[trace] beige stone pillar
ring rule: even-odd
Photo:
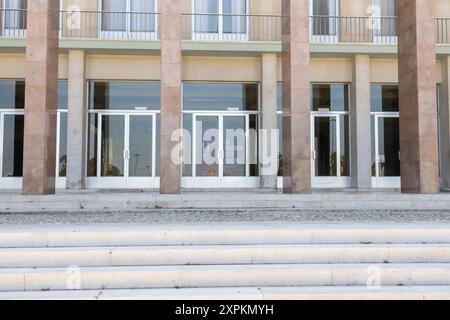
[[[447,56],[441,59],[442,77],[442,82],[440,86],[439,94],[440,108],[440,115],[439,119],[440,123],[440,145],[441,157],[440,161],[441,167],[441,178],[443,187],[450,188],[450,56]]]
[[[353,75],[351,93],[351,118],[352,168],[352,187],[361,190],[371,189],[372,185],[372,178],[371,171],[372,164],[371,143],[372,139],[371,134],[371,116],[370,112],[371,104],[370,62],[370,55],[355,55],[353,59]]]
[[[436,92],[436,55],[435,51],[436,39],[435,2],[427,0],[398,0],[399,81],[400,111],[400,136],[402,193],[439,193],[440,186],[439,181],[437,107]]]
[[[67,189],[83,189],[85,185],[86,149],[86,87],[85,64],[85,52],[82,50],[70,50],[68,54],[68,126],[67,149]]]
[[[161,4],[161,160],[161,185],[160,192],[163,194],[178,194],[181,190],[181,155],[174,151],[180,140],[175,139],[180,136],[177,132],[181,129],[182,116],[181,103],[181,65],[182,61],[181,44],[182,29],[181,26],[181,0],[164,0]]]
[[[261,154],[260,158],[261,162],[261,187],[265,189],[277,189],[278,157],[279,150],[278,146],[277,115],[277,55],[274,53],[264,53],[261,57],[261,123],[260,146]]]
[[[55,193],[56,151],[57,101],[58,51],[59,0],[33,0],[28,2],[27,25],[26,74],[24,148],[23,186],[22,190],[24,195],[36,195],[51,194]]]
[[[310,69],[309,26],[309,0],[282,0],[283,24],[283,34],[282,38],[283,52],[283,111],[283,138],[284,144],[283,151],[284,193],[310,193],[312,189],[311,156],[310,105]]]

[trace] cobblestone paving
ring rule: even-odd
[[[33,225],[56,224],[87,225],[98,224],[121,224],[125,223],[134,224],[177,224],[227,222],[256,222],[329,223],[415,223],[419,222],[428,223],[450,223],[450,210],[434,211],[370,210],[325,210],[247,209],[243,210],[231,209],[182,209],[178,210],[160,209],[119,212],[90,212],[86,211],[72,212],[60,212],[0,213],[0,225]]]

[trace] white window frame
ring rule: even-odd
[[[154,14],[154,20],[155,22],[154,31],[143,32],[135,31],[131,31],[131,14],[133,13],[131,10],[131,4],[130,0],[123,0],[126,1],[126,31],[111,31],[103,30],[103,0],[98,0],[98,8],[99,13],[98,20],[98,28],[99,38],[105,39],[116,40],[157,40],[158,28],[158,0],[153,0],[155,3],[155,12],[149,12],[150,15]]]
[[[233,41],[242,42],[249,41],[250,17],[250,11],[249,0],[246,0],[246,33],[223,33],[223,0],[218,0],[219,7],[218,10],[218,32],[196,32],[196,15],[204,13],[196,13],[196,0],[191,0],[192,16],[191,26],[192,34],[192,40],[199,41]]]

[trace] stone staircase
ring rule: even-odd
[[[219,223],[196,225],[125,225],[14,227],[0,227],[0,299],[243,299],[450,299],[450,224],[409,224],[336,224],[332,225],[310,224],[248,224]]]

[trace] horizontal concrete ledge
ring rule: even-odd
[[[0,268],[66,267],[71,264],[81,267],[122,266],[203,265],[225,265],[229,264],[242,265],[265,264],[298,264],[351,263],[372,263],[376,264],[393,263],[450,263],[450,244],[419,244],[413,245],[391,244],[366,245],[362,244],[342,245],[329,244],[315,245],[287,245],[222,245],[182,246],[154,246],[80,247],[52,248],[16,248],[0,249]]]
[[[406,264],[359,264],[306,264],[242,265],[181,266],[141,266],[119,267],[89,267],[81,268],[81,289],[91,290],[104,289],[196,288],[201,287],[208,288],[232,286],[230,287],[311,286],[367,286],[368,270],[375,267],[379,273],[382,286],[425,285],[450,285],[450,264],[444,263]],[[0,269],[0,291],[20,291],[67,290],[67,268],[20,268],[8,269]]]
[[[268,41],[254,42],[226,42],[200,41],[184,40],[182,44],[182,50],[186,53],[218,53],[253,54],[267,52],[281,53],[282,49],[281,42],[272,42]],[[70,49],[80,49],[91,50],[94,52],[104,50],[117,50],[131,53],[145,51],[160,51],[160,41],[120,40],[80,39],[71,39],[65,38],[60,40],[60,47],[62,51]],[[340,43],[313,43],[310,45],[311,53],[315,55],[340,54],[344,55],[353,54],[368,54],[377,56],[384,55],[391,56],[397,54],[397,46],[388,44]],[[26,40],[19,38],[0,38],[0,51],[5,52],[24,51]],[[437,55],[450,55],[450,44],[438,44],[436,49]]]
[[[326,224],[278,223],[274,222],[260,223],[208,223],[186,224],[131,224],[125,215],[125,222],[121,224],[81,225],[72,224],[64,225],[48,225],[46,220],[40,219],[44,226],[34,225],[26,225],[25,221],[19,225],[0,225],[0,248],[46,248],[85,247],[140,246],[248,245],[318,244],[355,244],[359,245],[382,244],[450,244],[450,224],[397,224],[389,223],[367,224]],[[83,223],[83,218],[77,216],[79,223]]]
[[[156,289],[100,290],[87,290],[43,292],[12,292],[0,293],[0,300],[119,300],[155,300],[159,301],[166,300],[255,300],[327,300],[434,300],[438,299],[445,300],[450,300],[450,286],[385,286],[376,290],[371,290],[366,287],[327,287],[290,287],[268,287],[256,288],[252,287],[232,288],[206,288],[184,289]]]
[[[60,191],[57,195],[47,196],[23,196],[16,192],[9,192],[0,193],[0,212],[25,211],[117,211],[126,210],[174,209],[223,208],[240,209],[257,208],[261,209],[270,208],[284,209],[325,210],[447,210],[450,206],[450,193],[443,193],[431,195],[402,194],[394,192],[317,192],[306,195],[291,195],[287,194],[251,191],[233,192],[208,191],[204,192],[186,192],[179,195],[161,195],[155,192],[99,191],[72,192]]]

